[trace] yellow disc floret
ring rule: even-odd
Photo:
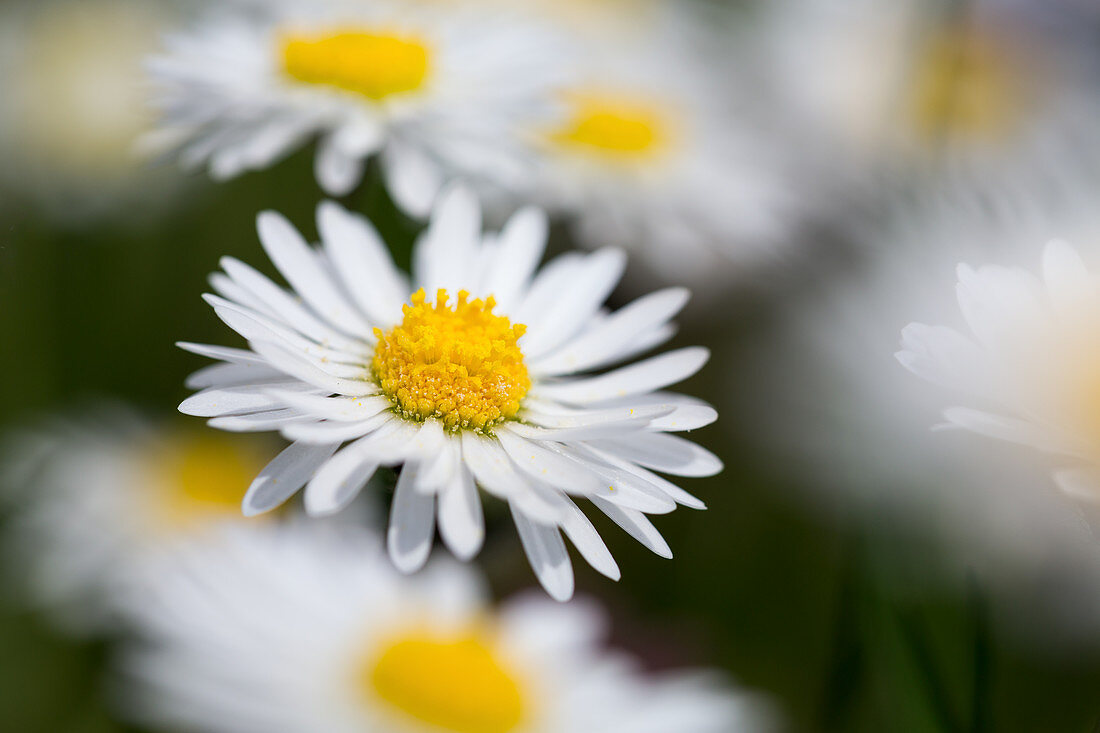
[[[661,112],[652,104],[624,97],[590,93],[577,93],[567,97],[571,112],[569,120],[563,127],[550,135],[550,140],[566,147],[582,149],[605,156],[628,158],[652,153],[668,140],[668,127]]]
[[[370,657],[362,669],[362,680],[368,693],[378,697],[401,717],[409,717],[443,731],[455,733],[510,733],[521,725],[525,710],[525,701],[516,677],[497,658],[495,644],[482,632],[475,631],[455,634],[416,633],[395,638],[384,646],[380,655]]]
[[[531,383],[518,342],[527,327],[492,313],[495,303],[493,298],[470,300],[467,291],[460,291],[453,307],[448,306],[448,292],[439,289],[434,305],[426,301],[424,292],[420,289],[403,308],[404,318],[400,324],[387,332],[375,328],[378,341],[371,367],[385,394],[394,402],[396,410],[406,418],[418,420],[438,417],[449,431],[464,428],[482,431],[515,416]]]
[[[298,81],[335,87],[357,93],[376,101],[398,94],[415,91],[423,85],[429,73],[430,53],[426,43],[415,37],[385,32],[342,29],[318,35],[286,34],[282,40],[282,55],[285,72]]]

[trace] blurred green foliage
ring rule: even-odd
[[[616,619],[615,640],[658,666],[690,662],[720,665],[745,684],[770,694],[797,731],[1093,731],[1100,725],[1100,653],[1084,648],[1071,655],[1025,648],[996,623],[998,601],[986,595],[980,578],[956,571],[933,540],[821,516],[794,499],[801,489],[784,484],[733,428],[720,422],[697,436],[726,460],[726,473],[687,485],[711,507],[706,513],[682,510],[656,521],[677,554],[671,563],[653,556],[605,522],[598,524],[625,572],[621,584],[611,584],[578,564],[580,590],[604,599]],[[306,232],[313,232],[313,208],[322,196],[313,182],[308,151],[270,171],[218,186],[197,179],[178,205],[161,213],[119,212],[115,218],[62,227],[15,196],[8,200],[0,232],[0,412],[7,429],[42,412],[70,410],[88,396],[119,396],[167,418],[184,395],[183,377],[203,361],[172,346],[175,340],[236,343],[199,297],[220,256],[234,255],[271,273],[254,232],[254,213],[277,208]],[[20,606],[16,589],[7,587],[0,603],[0,730],[22,733],[102,733],[129,730],[113,720],[102,691],[108,646],[65,640]],[[716,357],[684,390],[716,401],[737,367],[737,341],[756,328],[767,328],[767,301],[735,303],[733,318],[703,318],[687,325],[678,342],[709,345]],[[508,593],[533,582],[510,527],[490,516],[495,529],[479,561],[490,573],[499,592]],[[374,175],[345,203],[372,216],[405,263],[416,226],[396,213]]]

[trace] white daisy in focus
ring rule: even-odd
[[[754,125],[742,78],[736,74],[728,45],[717,43],[715,28],[704,34],[680,3],[656,10],[653,4],[641,2],[632,14],[627,3],[613,3],[602,10],[628,14],[623,24],[640,23],[641,16],[658,15],[660,20],[628,34],[607,30],[588,38],[583,29],[575,32],[578,49],[568,83],[557,91],[564,110],[560,122],[527,129],[528,151],[536,165],[534,173],[507,193],[570,220],[579,241],[589,247],[612,245],[632,248],[662,281],[727,286],[736,265],[773,256],[793,225],[793,197],[768,130]]]
[[[482,237],[478,205],[467,189],[452,189],[442,197],[413,253],[413,283],[397,270],[371,224],[330,202],[320,205],[317,220],[323,246],[314,248],[278,213],[261,213],[258,228],[264,248],[293,291],[287,291],[243,263],[227,257],[211,282],[220,295],[205,296],[220,318],[249,341],[250,351],[181,343],[182,348],[225,361],[202,372],[205,389],[180,404],[184,413],[213,418],[212,425],[229,430],[278,430],[294,443],[258,475],[243,502],[248,515],[271,510],[304,486],[306,511],[319,516],[339,511],[380,466],[404,464],[396,486],[388,537],[392,559],[402,571],[415,572],[428,557],[437,517],[444,542],[461,559],[476,555],[485,536],[478,487],[507,502],[539,581],[556,599],[570,598],[574,577],[560,529],[598,571],[617,580],[620,571],[589,521],[570,497],[584,497],[654,552],[670,558],[671,552],[645,514],[671,512],[678,503],[701,509],[702,503],[659,475],[708,476],[722,470],[721,462],[705,449],[671,433],[709,425],[717,414],[701,401],[660,390],[693,375],[708,359],[706,348],[684,348],[596,374],[654,348],[673,336],[672,319],[689,295],[678,287],[650,294],[613,313],[601,308],[622,274],[626,258],[618,250],[563,254],[538,271],[546,236],[546,221],[538,210],[520,211],[499,234]]]
[[[1100,499],[1100,279],[1070,244],[1053,240],[1043,249],[1040,275],[1022,268],[985,265],[975,268],[965,264],[958,266],[956,292],[958,305],[969,332],[965,335],[954,328],[911,323],[902,331],[902,349],[896,356],[910,372],[966,395],[978,405],[950,407],[943,414],[950,425],[1066,457],[1076,465],[1056,473],[1057,483],[1068,493],[1094,500]]]
[[[270,2],[251,10],[222,8],[191,31],[169,38],[165,52],[149,63],[156,91],[154,102],[161,112],[161,129],[146,141],[148,149],[174,151],[186,168],[206,164],[214,177],[221,179],[264,168],[318,136],[315,170],[318,182],[331,195],[345,195],[360,182],[367,159],[378,157],[390,195],[411,215],[425,216],[442,184],[457,167],[470,180],[489,178],[495,185],[511,186],[519,165],[513,140],[516,125],[538,123],[554,113],[548,86],[559,78],[559,47],[542,29],[522,23],[514,12],[480,13],[466,5],[380,1],[367,3],[326,0],[322,2]]]
[[[467,568],[448,563],[433,566],[413,580],[394,573],[369,534],[323,532],[305,522],[276,527],[239,527],[150,564],[150,583],[120,600],[141,639],[121,657],[119,693],[131,716],[145,725],[213,733],[366,733],[669,733],[727,733],[763,729],[766,712],[755,699],[736,693],[715,673],[698,670],[646,675],[632,658],[602,648],[604,617],[597,607],[583,602],[562,606],[543,599],[525,598],[491,609],[478,577]]]
[[[7,500],[12,506],[11,520],[5,529],[12,574],[25,586],[34,604],[52,613],[62,624],[76,631],[100,628],[106,621],[107,600],[140,558],[152,550],[225,522],[240,521],[239,504],[249,483],[268,458],[253,442],[159,428],[127,410],[112,407],[96,411],[81,420],[57,420],[12,434],[4,443],[2,476]]]

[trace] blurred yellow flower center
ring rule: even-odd
[[[470,301],[467,291],[460,291],[453,307],[448,306],[448,292],[439,289],[434,305],[426,301],[421,289],[412,296],[411,303],[403,306],[404,320],[388,332],[375,329],[378,342],[372,362],[372,369],[383,390],[404,417],[417,420],[439,418],[450,431],[465,428],[483,431],[504,420],[514,417],[531,383],[518,342],[527,327],[492,313],[495,303],[492,297]]]
[[[289,33],[282,38],[282,54],[285,71],[291,77],[302,82],[331,86],[357,93],[377,101],[398,94],[415,91],[423,85],[429,73],[430,53],[426,43],[414,37],[370,30],[342,30],[314,36]]]
[[[569,96],[570,118],[562,128],[551,133],[550,140],[567,147],[579,148],[609,156],[628,158],[651,153],[667,141],[668,131],[662,114],[654,106],[638,100],[590,94],[578,94]]]
[[[163,524],[174,527],[184,527],[200,522],[240,516],[240,505],[246,490],[264,464],[257,456],[226,437],[204,434],[180,438],[163,453],[156,456],[155,474],[159,477],[160,492],[157,511]]]
[[[400,637],[387,644],[379,656],[370,658],[362,670],[362,681],[368,690],[402,714],[418,721],[452,733],[508,733],[517,729],[522,721],[525,709],[524,698],[517,680],[496,657],[492,641],[475,631],[447,637],[425,633]]]
[[[1024,103],[1021,70],[1015,67],[1008,50],[991,39],[963,29],[956,29],[929,40],[916,62],[910,104],[915,125],[919,133],[929,139],[958,136],[979,139],[997,139],[1011,133]]]

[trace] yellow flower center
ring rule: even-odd
[[[476,631],[450,636],[421,633],[398,637],[385,645],[381,654],[371,657],[361,670],[361,680],[367,690],[393,708],[396,713],[452,733],[508,733],[517,729],[525,714],[525,700],[515,676],[497,659],[492,641]]]
[[[284,68],[287,74],[298,81],[334,87],[357,93],[376,101],[395,95],[414,91],[422,87],[429,73],[430,53],[427,44],[419,38],[392,33],[346,29],[314,36],[287,33],[282,40],[282,53]]]
[[[372,362],[372,369],[383,390],[404,417],[420,421],[435,416],[450,430],[465,428],[482,431],[515,416],[531,383],[518,342],[527,328],[492,313],[495,302],[492,297],[470,301],[467,291],[460,291],[454,307],[448,307],[448,292],[439,289],[435,305],[426,301],[424,292],[420,289],[403,308],[404,317],[401,323],[386,333],[375,329],[378,342]]]
[[[156,480],[149,490],[158,490],[155,496],[155,512],[162,526],[180,529],[204,522],[240,516],[240,505],[245,492],[264,464],[259,454],[231,439],[214,434],[203,434],[179,438],[154,458],[153,474]]]
[[[593,94],[569,95],[570,118],[562,128],[549,134],[550,140],[563,146],[618,158],[634,158],[653,153],[669,140],[669,128],[664,116],[654,105],[634,99]]]
[[[974,139],[999,139],[1011,134],[1024,105],[1023,70],[1016,67],[1006,49],[991,39],[963,29],[955,29],[930,40],[916,62],[910,106],[917,132],[930,139],[959,136]]]

